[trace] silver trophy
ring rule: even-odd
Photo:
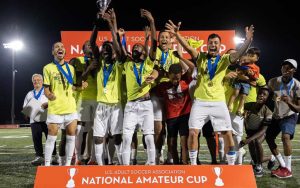
[[[97,0],[96,4],[101,14],[103,15],[107,9],[111,1],[112,0]]]

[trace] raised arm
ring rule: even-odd
[[[103,15],[103,19],[107,22],[112,33],[113,45],[113,47],[116,53],[118,59],[120,60],[122,57],[122,51],[118,41],[117,32],[118,32],[117,29],[116,16],[114,10],[115,9],[109,9],[108,12]]]
[[[187,52],[191,55],[192,59],[196,59],[198,55],[198,53],[195,49],[190,46],[189,45],[185,39],[180,35],[179,30],[181,23],[180,21],[177,25],[177,27],[170,19],[165,25],[166,29],[167,28],[166,32],[167,31],[175,35],[177,40]]]
[[[145,26],[144,30],[145,36],[145,44],[144,42],[145,51],[148,57],[149,53],[149,50],[148,45],[149,47],[150,32],[150,27],[149,26]]]
[[[151,33],[151,45],[149,53],[149,56],[151,60],[155,60],[156,56],[157,40],[156,29],[154,19],[152,15],[148,10],[143,9],[139,10],[141,11],[141,17],[143,17],[147,19],[149,21]]]
[[[250,27],[246,27],[245,29],[246,35],[246,40],[243,44],[242,46],[237,52],[230,54],[230,60],[231,64],[236,64],[238,59],[244,54],[249,47],[253,39],[254,27],[252,24]]]
[[[98,33],[98,26],[100,23],[100,17],[98,12],[97,17],[97,21],[96,19],[95,23],[93,27],[93,30],[90,37],[90,42],[93,54],[95,58],[95,59],[99,59],[100,58],[100,54],[99,49],[96,43],[96,41]]]

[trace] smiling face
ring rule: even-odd
[[[209,37],[207,46],[208,54],[212,57],[214,57],[218,55],[219,53],[220,48],[221,46],[221,42],[219,38],[217,37],[213,37],[215,38],[210,38]]]
[[[169,48],[171,40],[171,37],[169,32],[163,31],[161,33],[160,31],[159,38],[159,47],[160,47],[162,51],[166,52]]]
[[[32,80],[34,88],[36,89],[40,89],[43,85],[43,79],[40,75],[36,75],[34,76],[33,76]]]
[[[59,42],[56,42],[53,46],[52,51],[52,55],[53,55],[55,59],[59,60],[59,61],[64,59],[64,58],[66,51],[64,46],[63,43]]]
[[[107,42],[103,43],[101,51],[101,54],[103,58],[105,61],[109,61],[112,60],[114,53],[114,51],[111,43]]]
[[[288,63],[284,63],[281,68],[282,76],[282,81],[286,83],[290,81],[290,80],[293,76],[296,71],[296,70],[293,66],[293,65],[287,62]]]

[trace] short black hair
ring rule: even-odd
[[[219,39],[221,43],[221,38],[218,34],[214,33],[213,33],[208,36],[208,40],[211,39],[215,38],[219,38]]]
[[[177,74],[182,73],[182,68],[180,64],[178,63],[174,64],[172,64],[169,68],[169,74]]]
[[[256,57],[260,57],[261,52],[260,49],[259,49],[255,47],[252,47],[248,49],[246,53],[247,54],[254,54],[258,56]]]
[[[268,92],[270,95],[270,90],[268,86],[261,86],[263,87],[259,87],[258,93],[259,93],[264,90]]]
[[[166,29],[162,29],[162,31],[161,29],[158,35],[158,39],[159,38],[161,34],[165,32],[168,33],[169,33],[170,37],[171,35]]]

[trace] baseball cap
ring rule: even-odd
[[[290,64],[296,69],[297,69],[297,61],[293,59],[287,59],[285,60],[284,60],[283,64],[289,63]]]

